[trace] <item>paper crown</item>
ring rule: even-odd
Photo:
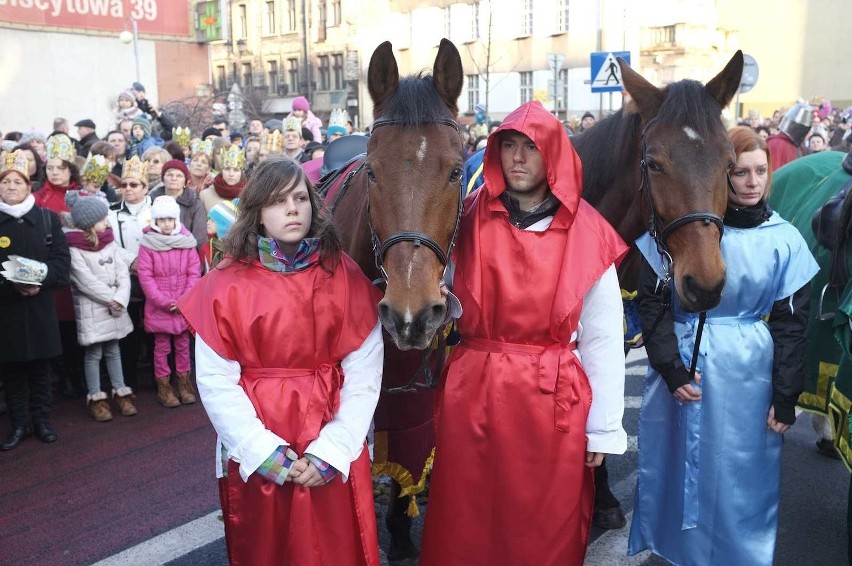
[[[104,156],[100,155],[93,155],[90,153],[84,166],[81,173],[82,177],[88,179],[94,186],[101,186],[106,180],[110,172],[110,166]]]
[[[183,148],[189,147],[191,138],[191,130],[187,127],[177,127],[172,129],[172,139],[179,144]]]
[[[245,152],[241,151],[238,145],[230,145],[222,151],[221,157],[222,169],[230,168],[241,169],[241,170],[245,168],[246,161]]]
[[[141,161],[135,154],[131,159],[125,161],[122,171],[121,180],[129,179],[133,179],[147,185],[148,179],[148,166],[146,162]]]
[[[58,158],[70,163],[73,163],[76,155],[76,151],[72,142],[69,137],[63,134],[56,134],[47,139],[46,148],[47,159]]]
[[[339,108],[335,108],[331,113],[328,124],[330,128],[334,126],[342,127],[345,129],[349,121],[349,116],[343,109]]]
[[[2,263],[3,271],[0,272],[7,280],[16,283],[32,285],[41,285],[48,273],[48,267],[46,263],[16,255],[10,255],[7,260]]]
[[[264,131],[265,137],[265,145],[267,149],[270,153],[274,153],[283,151],[283,136],[279,130],[276,129],[271,132]]]
[[[294,117],[288,117],[283,121],[282,128],[284,132],[292,130],[299,132],[301,136],[302,125],[301,121]]]
[[[193,156],[200,154],[205,154],[212,159],[213,149],[213,145],[212,140],[203,141],[197,138],[192,144],[191,152]]]
[[[17,150],[13,152],[7,153],[3,166],[2,171],[12,170],[18,172],[28,180],[29,180],[29,166],[28,161],[22,150]]]

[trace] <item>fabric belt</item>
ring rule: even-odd
[[[578,357],[573,353],[576,349],[576,342],[571,342],[567,344],[553,343],[547,346],[539,345],[511,343],[480,338],[463,336],[460,345],[474,350],[491,353],[515,355],[530,355],[538,357],[538,383],[540,392],[544,395],[553,395],[555,406],[555,429],[564,432],[570,432],[570,411],[572,406],[580,402],[579,382],[580,366]]]

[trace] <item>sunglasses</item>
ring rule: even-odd
[[[129,183],[122,183],[120,184],[120,188],[138,188],[143,185],[137,182],[131,182]]]

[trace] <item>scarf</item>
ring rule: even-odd
[[[104,232],[97,233],[98,241],[97,246],[93,247],[90,242],[86,239],[86,232],[79,230],[70,230],[65,234],[68,245],[71,247],[87,251],[100,251],[110,243],[114,241],[114,236],[111,228],[107,228]]]
[[[561,203],[549,190],[544,201],[527,211],[521,210],[519,201],[504,191],[500,194],[499,198],[506,208],[509,214],[509,221],[518,228],[525,229],[539,221],[549,216],[553,216]]]
[[[20,219],[32,209],[35,204],[35,197],[29,193],[21,203],[14,205],[10,205],[0,200],[0,212],[4,213],[16,219]]]
[[[228,185],[224,180],[221,173],[216,175],[213,181],[213,186],[216,193],[222,198],[228,200],[232,200],[239,197],[242,190],[246,184],[246,179],[245,174],[242,175],[237,185]]]
[[[169,251],[175,249],[193,249],[197,247],[197,242],[194,236],[190,233],[180,233],[171,235],[167,235],[151,230],[146,229],[140,242],[141,245],[158,252]]]
[[[753,228],[768,220],[772,214],[772,210],[765,201],[761,201],[756,204],[748,207],[739,208],[729,202],[723,220],[725,225],[735,228]]]
[[[263,266],[272,271],[282,273],[293,273],[304,269],[318,262],[319,258],[319,249],[321,241],[319,238],[306,238],[301,241],[298,249],[292,258],[287,257],[281,248],[279,242],[273,238],[259,237],[258,242],[259,259]]]

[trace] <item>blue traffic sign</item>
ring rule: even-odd
[[[624,89],[621,74],[621,70],[615,58],[620,57],[630,64],[630,51],[615,51],[613,52],[592,52],[590,55],[591,79],[591,90],[593,93],[604,92],[620,92]]]

